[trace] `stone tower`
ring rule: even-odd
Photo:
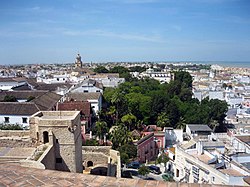
[[[75,61],[75,65],[76,69],[77,67],[82,68],[82,63],[80,54],[77,54]]]
[[[31,116],[30,121],[30,135],[33,140],[38,143],[43,144],[48,144],[51,148],[50,154],[47,154],[49,162],[43,163],[46,169],[54,169],[62,171],[66,171],[75,172],[81,173],[83,169],[82,162],[82,141],[81,132],[80,111],[40,111]]]

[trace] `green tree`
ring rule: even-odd
[[[103,66],[99,66],[95,68],[94,71],[94,72],[99,73],[108,73],[109,71]]]
[[[119,125],[115,127],[114,128],[111,133],[110,135],[110,139],[112,143],[112,148],[116,150],[123,145],[128,144],[132,142],[132,137],[131,132],[128,131],[126,126],[122,125]]]
[[[111,101],[111,103],[115,105],[116,109],[116,123],[118,123],[118,120],[121,114],[122,115],[123,113],[127,113],[126,99],[123,93],[119,91],[121,90],[117,89],[116,89],[112,96]]]
[[[99,139],[103,139],[103,137],[108,131],[107,123],[104,121],[97,121],[95,125],[95,129],[96,133],[99,138]]]
[[[133,159],[137,157],[137,149],[135,145],[133,144],[126,144],[122,145],[122,146],[118,148],[118,152],[119,151],[121,155],[121,159],[122,163],[128,163],[129,159]]]
[[[163,151],[159,157],[157,159],[157,163],[164,163],[164,165],[165,171],[164,171],[166,174],[166,165],[169,160],[169,158],[164,151]]]
[[[138,170],[138,174],[144,176],[145,177],[146,176],[147,178],[147,174],[148,175],[150,171],[148,167],[146,166],[141,166]]]
[[[188,88],[192,88],[192,77],[188,72],[184,71],[178,71],[174,73],[174,80],[177,81],[181,82],[183,86]]]
[[[171,124],[167,114],[164,112],[160,113],[160,114],[157,118],[157,126],[164,128],[164,127],[171,126]]]
[[[129,132],[131,129],[132,125],[133,124],[135,124],[137,120],[136,116],[132,115],[134,114],[129,113],[129,114],[124,115],[121,119],[122,122],[128,126]],[[135,127],[132,128],[133,129],[135,129]]]

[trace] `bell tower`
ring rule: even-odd
[[[78,53],[75,60],[75,65],[76,69],[77,67],[82,68],[82,63],[80,54]]]

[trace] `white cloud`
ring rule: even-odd
[[[153,35],[134,34],[128,33],[118,33],[102,30],[94,30],[80,31],[67,30],[63,31],[64,36],[65,35],[72,36],[79,36],[86,35],[99,36],[115,38],[127,40],[133,40],[140,41],[151,42],[164,43],[164,41],[160,36],[155,34]]]

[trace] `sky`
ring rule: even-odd
[[[81,54],[83,62],[91,62],[158,61],[250,61],[250,0],[24,0],[1,0],[0,5],[0,64],[26,64],[49,63],[65,63],[74,62],[77,53]]]

